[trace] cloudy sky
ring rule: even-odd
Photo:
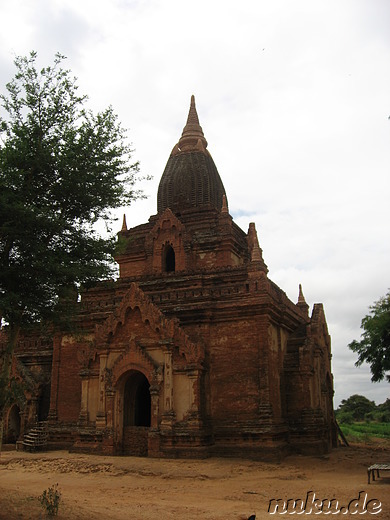
[[[0,89],[14,76],[13,57],[37,50],[40,66],[50,65],[57,50],[68,58],[66,65],[77,77],[81,92],[89,95],[89,106],[96,111],[112,105],[130,136],[143,173],[155,176],[144,188],[149,198],[126,209],[128,227],[140,224],[156,213],[156,196],[158,183],[173,145],[178,141],[187,117],[191,94],[195,95],[200,122],[227,192],[230,213],[246,232],[250,222],[255,222],[270,278],[280,286],[295,303],[300,282],[308,304],[323,302],[332,339],[335,404],[357,392],[379,403],[389,397],[389,383],[371,384],[369,366],[355,368],[355,355],[346,347],[349,342],[360,337],[360,322],[371,304],[388,291],[390,258],[390,1],[384,0],[196,0],[22,0],[0,0]]]

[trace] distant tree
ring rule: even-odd
[[[383,422],[390,422],[390,400],[388,397],[385,402],[381,404],[378,405],[377,408],[376,420]]]
[[[355,365],[359,366],[364,362],[369,363],[372,375],[371,380],[376,383],[386,378],[390,383],[390,375],[384,374],[390,370],[390,290],[386,295],[376,302],[370,308],[370,314],[366,316],[362,319],[361,326],[363,330],[361,341],[352,341],[348,346],[350,349],[358,354],[358,359]]]
[[[342,400],[340,405],[337,411],[337,418],[342,422],[351,422],[351,418],[355,421],[361,421],[365,419],[365,415],[376,410],[376,406],[374,401],[369,401],[366,397],[356,394],[351,396],[347,399]],[[347,420],[343,421],[344,417]]]
[[[54,65],[38,70],[36,64],[37,54],[33,52],[27,57],[15,58],[16,74],[6,86],[8,93],[0,95],[0,102],[5,115],[0,118],[0,323],[7,324],[7,341],[0,356],[0,450],[2,434],[3,412],[10,398],[9,387],[12,356],[21,329],[28,324],[52,319],[65,309],[61,302],[76,301],[79,288],[112,275],[112,255],[115,245],[115,237],[104,238],[97,232],[96,225],[98,221],[104,222],[109,230],[112,209],[129,204],[141,194],[134,188],[139,173],[138,163],[132,161],[132,150],[125,133],[111,107],[95,115],[84,107],[87,97],[79,94],[75,79],[61,65],[65,57],[59,54],[55,56]]]

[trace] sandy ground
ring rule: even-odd
[[[269,500],[274,499],[306,498],[309,491],[315,492],[317,498],[336,498],[340,505],[346,505],[361,492],[367,493],[367,500],[375,499],[381,503],[381,511],[374,516],[369,512],[364,518],[390,519],[390,472],[384,474],[372,484],[367,484],[367,468],[371,463],[390,462],[390,442],[336,449],[329,456],[317,457],[289,456],[281,463],[275,464],[239,459],[174,460],[127,457],[113,457],[70,454],[65,451],[48,452],[35,454],[5,450],[0,457],[0,520],[44,518],[43,511],[37,499],[42,491],[57,483],[62,494],[58,519],[75,520],[98,519],[103,520],[169,520],[173,519],[244,520],[255,514],[257,519],[274,518],[280,514],[271,516],[268,512]]]

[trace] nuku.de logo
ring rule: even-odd
[[[368,494],[364,491],[359,491],[358,497],[351,500],[345,505],[340,504],[338,499],[334,498],[330,499],[326,498],[321,499],[317,498],[315,492],[311,490],[307,492],[305,499],[298,498],[285,500],[281,498],[270,500],[267,512],[272,515],[277,514],[339,514],[369,514],[376,515],[382,511],[382,504],[377,498],[368,499]]]

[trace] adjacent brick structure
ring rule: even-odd
[[[237,226],[229,213],[227,199],[221,178],[209,152],[192,97],[187,123],[169,158],[158,189],[158,212],[146,223],[127,230],[125,217],[118,238],[124,245],[117,259],[121,275],[116,282],[107,282],[83,294],[77,319],[78,333],[55,336],[46,352],[45,363],[50,362],[50,409],[48,414],[52,443],[81,451],[175,457],[201,457],[213,455],[246,456],[257,458],[279,457],[289,452],[322,453],[329,451],[336,440],[333,410],[333,384],[329,336],[322,304],[314,305],[311,317],[300,287],[298,301],[295,305],[279,287],[269,279],[254,224],[250,224],[247,234]],[[43,358],[38,340],[35,354],[20,344],[17,354],[18,363],[37,371]],[[14,409],[11,421],[16,423]]]

